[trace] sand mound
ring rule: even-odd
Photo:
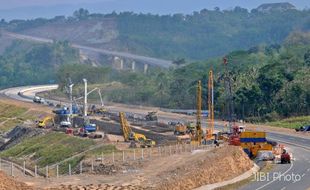
[[[0,190],[32,190],[33,188],[23,183],[15,181],[13,178],[9,177],[2,172],[0,172]]]
[[[247,171],[253,167],[253,163],[243,151],[240,147],[229,146],[206,152],[197,152],[190,157],[186,162],[176,166],[160,174],[161,178],[158,185],[154,188],[164,190],[183,190],[196,188],[207,184],[211,184],[231,179]]]

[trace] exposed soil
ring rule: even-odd
[[[24,183],[20,182],[14,180],[13,178],[9,177],[2,172],[0,170],[0,190],[31,190],[35,189],[29,186]]]
[[[118,186],[106,184],[101,184],[97,185],[91,184],[89,185],[84,186],[80,185],[75,186],[73,185],[61,185],[60,187],[54,188],[50,188],[46,190],[145,190],[147,189],[142,187],[129,185],[122,186]]]

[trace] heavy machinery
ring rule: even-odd
[[[188,130],[187,131],[187,126],[181,123],[177,123],[175,126],[174,133],[176,135],[185,135],[186,134]]]
[[[158,121],[157,112],[155,111],[151,111],[153,112],[148,112],[148,113],[145,117],[146,121]]]
[[[201,82],[199,79],[197,86],[197,94],[196,101],[197,105],[196,120],[196,128],[195,132],[192,136],[191,139],[191,143],[194,144],[201,144],[203,139],[203,132],[201,124],[201,119],[202,101],[202,91]]]
[[[46,117],[42,120],[39,121],[37,125],[38,128],[46,128],[53,127],[55,125],[54,118],[49,116]]]
[[[90,109],[88,111],[88,115],[103,114],[108,112],[108,110],[104,107],[97,107],[96,105],[92,105]]]
[[[206,129],[206,133],[205,140],[206,144],[210,144],[210,143],[214,142],[215,138],[214,134],[214,88],[213,90],[214,86],[213,81],[214,81],[213,76],[213,72],[211,69],[209,73],[208,88],[208,108],[209,112],[208,117],[208,125]]]
[[[266,132],[254,131],[243,131],[245,132],[240,132],[240,145],[250,158],[253,158],[257,156],[258,152],[263,150],[266,151],[271,151],[273,150],[273,146],[270,144],[268,142],[266,138]]]
[[[133,132],[125,117],[125,114],[122,112],[119,113],[120,120],[120,124],[123,132],[124,140],[127,142],[133,141],[139,143],[142,148],[146,147],[155,146],[155,141],[146,138],[145,135]]]

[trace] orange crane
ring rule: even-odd
[[[209,110],[208,119],[208,124],[209,128],[206,129],[206,140],[210,140],[213,139],[214,127],[214,83],[213,72],[211,69],[209,72],[208,89],[208,112]]]

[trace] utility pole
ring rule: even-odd
[[[87,117],[87,94],[88,96],[87,89],[87,79],[84,78],[83,80],[84,84],[84,116]]]

